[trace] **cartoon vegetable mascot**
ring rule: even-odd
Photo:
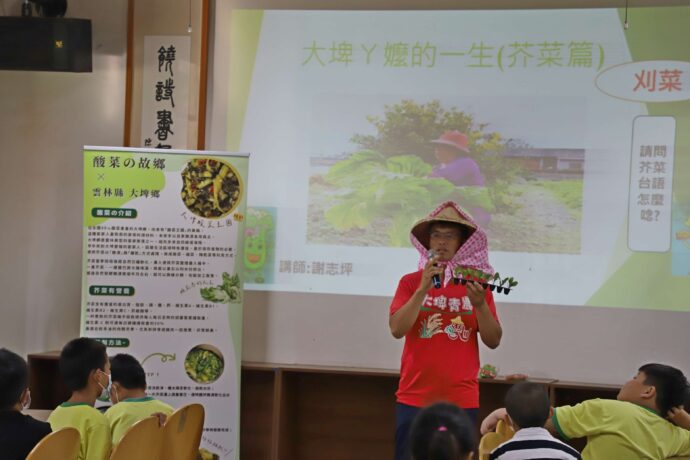
[[[253,209],[249,209],[247,213],[247,219],[245,232],[244,251],[244,262],[246,279],[253,278],[256,283],[262,283],[265,281],[264,270],[266,263],[270,244],[268,236],[268,233],[274,229],[273,217],[265,211]]]

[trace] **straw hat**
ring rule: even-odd
[[[452,202],[447,202],[443,208],[438,212],[416,222],[412,228],[411,233],[425,248],[429,249],[430,231],[430,225],[436,222],[441,222],[459,224],[463,227],[463,240],[468,239],[477,229],[476,225],[467,218],[461,214]]]
[[[456,130],[448,131],[444,133],[437,139],[430,141],[430,143],[440,145],[444,145],[452,147],[456,149],[464,152],[469,153],[469,141],[467,135]]]

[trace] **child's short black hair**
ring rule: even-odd
[[[475,447],[475,428],[467,414],[457,406],[447,403],[437,403],[421,410],[414,419],[410,428],[409,445],[413,460],[455,460],[466,457],[469,453],[473,452]]]
[[[656,396],[655,401],[661,415],[665,417],[669,410],[674,407],[686,405],[690,397],[690,388],[686,376],[678,369],[667,365],[655,363],[650,363],[640,367],[639,371],[645,374],[644,384],[655,386],[656,392]]]
[[[508,391],[505,398],[505,406],[508,414],[511,418],[520,428],[543,427],[548,419],[551,407],[546,388],[541,384],[525,381],[513,385]]]
[[[146,376],[143,368],[136,358],[128,354],[118,354],[110,359],[112,381],[116,382],[125,388],[130,390],[137,389],[146,389]]]
[[[96,369],[104,370],[108,358],[105,345],[100,342],[90,338],[78,338],[70,341],[63,348],[60,355],[59,364],[60,372],[66,386],[71,391],[76,391],[84,389],[87,386],[89,374]]]
[[[23,392],[28,387],[28,368],[24,359],[12,351],[2,348],[0,351],[0,410],[9,410],[18,403]]]

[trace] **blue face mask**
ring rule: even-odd
[[[112,379],[111,374],[106,374],[105,372],[101,371],[99,371],[108,376],[108,383],[106,387],[104,387],[99,381],[98,383],[100,387],[101,385],[102,391],[98,398],[97,399],[104,402],[108,402],[110,399],[110,393],[112,389]]]

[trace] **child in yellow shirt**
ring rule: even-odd
[[[98,341],[87,338],[78,338],[67,343],[60,354],[59,365],[61,375],[68,389],[72,391],[72,396],[52,412],[48,419],[53,431],[68,427],[76,428],[80,432],[81,442],[78,460],[107,460],[110,454],[111,446],[110,430],[106,417],[94,407],[97,398],[108,398],[108,393],[111,386],[109,364],[106,347]]]
[[[105,414],[109,422],[113,444],[117,444],[128,429],[137,422],[150,416],[155,415],[162,419],[173,413],[172,407],[146,394],[146,375],[141,365],[133,356],[126,354],[118,354],[110,360],[112,380],[112,390],[110,395],[113,405]]]

